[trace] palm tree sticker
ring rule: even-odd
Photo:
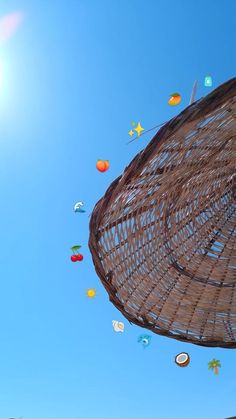
[[[220,361],[215,359],[211,360],[213,361],[208,362],[208,368],[210,371],[211,369],[213,373],[214,371],[217,376],[219,372],[219,368],[221,367]]]

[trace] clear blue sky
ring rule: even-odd
[[[236,1],[232,0],[167,0],[113,0],[8,0],[0,3],[0,16],[19,10],[26,12],[25,21],[11,40],[0,49],[0,56],[5,72],[0,98],[0,180],[1,184],[0,231],[0,418],[52,419],[223,419],[236,414],[236,352],[232,350],[212,349],[185,344],[153,334],[151,346],[143,351],[136,339],[144,330],[128,323],[110,302],[95,272],[88,247],[89,216],[94,206],[112,182],[151,138],[149,134],[126,146],[132,122],[139,122],[146,129],[171,118],[188,105],[193,81],[197,79],[200,85],[197,98],[205,95],[213,89],[204,87],[204,76],[209,73],[213,79],[213,88],[235,76],[236,65],[235,42]],[[188,368],[180,369],[174,363],[175,354],[184,350],[190,354],[191,362]],[[70,263],[70,247],[81,243],[84,262]],[[218,377],[207,369],[207,364],[213,357],[220,359],[222,366]],[[98,158],[108,159],[111,165],[108,172],[101,174],[94,168]],[[176,91],[182,94],[182,104],[172,108],[167,103],[170,94]],[[125,333],[115,333],[110,325],[113,318],[125,322]],[[78,199],[85,202],[87,213],[73,214],[73,205]],[[97,299],[89,300],[85,294],[87,287],[97,288]]]

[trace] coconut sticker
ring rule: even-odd
[[[190,358],[188,354],[189,353],[181,352],[183,353],[179,353],[175,358],[175,363],[180,367],[186,367],[188,366],[190,362]]]

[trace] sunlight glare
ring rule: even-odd
[[[4,79],[3,70],[3,65],[1,61],[0,62],[0,95],[2,90],[3,84],[3,77]]]
[[[22,12],[15,12],[4,16],[0,18],[0,44],[2,44],[10,38],[16,31],[22,22],[24,16]]]

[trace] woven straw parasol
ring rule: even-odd
[[[191,105],[161,128],[145,149],[138,154],[125,170],[123,174],[112,183],[103,197],[96,205],[91,216],[89,245],[96,271],[108,293],[110,300],[130,322],[150,330],[158,334],[199,345],[213,347],[236,348],[236,144],[236,77],[219,87],[207,96]]]

